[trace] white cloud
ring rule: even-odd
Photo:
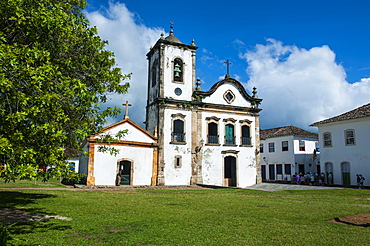
[[[250,78],[247,87],[250,92],[255,85],[258,91],[258,96],[262,98],[261,127],[266,128],[288,125],[293,125],[312,130],[308,125],[316,121],[337,115],[369,102],[370,94],[370,78],[365,78],[354,84],[349,84],[346,80],[346,74],[344,68],[335,62],[335,54],[328,46],[314,47],[308,50],[293,46],[284,45],[280,42],[269,38],[266,45],[257,44],[255,50],[245,53],[242,57],[247,60],[248,64],[247,72]],[[145,120],[145,112],[147,92],[147,63],[146,54],[159,38],[161,33],[165,31],[161,28],[150,28],[142,24],[138,16],[128,10],[123,3],[111,3],[108,9],[85,13],[92,26],[97,26],[100,36],[109,42],[107,49],[111,50],[116,54],[117,66],[122,68],[124,73],[134,73],[130,82],[131,87],[127,95],[112,95],[109,105],[121,106],[127,99],[133,105],[130,109],[130,118],[140,124]],[[201,62],[210,61],[220,66],[225,61],[220,61],[217,56],[208,51],[203,49],[199,58]],[[115,119],[109,123],[115,122],[122,119],[122,114],[119,119]]]
[[[84,13],[90,22],[91,26],[96,26],[98,29],[98,33],[101,38],[109,42],[107,49],[115,52],[117,66],[121,68],[125,74],[133,73],[131,80],[129,81],[130,85],[129,93],[125,95],[112,95],[108,106],[121,106],[126,100],[133,105],[129,110],[129,114],[131,119],[140,125],[145,119],[145,112],[147,92],[147,63],[146,54],[160,37],[160,34],[165,31],[160,28],[150,28],[140,23],[137,16],[128,10],[124,4],[120,3],[109,3],[109,9]],[[111,119],[109,123],[113,123],[122,119],[123,114],[117,119]]]
[[[357,83],[349,84],[346,80],[346,74],[344,68],[335,62],[335,54],[328,46],[314,47],[308,50],[300,48],[296,46],[285,46],[279,41],[272,39],[268,39],[266,45],[257,44],[254,51],[250,51],[241,56],[247,60],[248,64],[247,72],[250,77],[247,87],[250,91],[254,86],[257,87],[259,97],[263,99],[261,107],[263,109],[260,122],[263,129],[289,125],[293,125],[314,131],[314,128],[308,128],[308,125],[317,121],[334,116],[353,109],[364,104],[369,103],[370,99],[370,78],[363,79]]]

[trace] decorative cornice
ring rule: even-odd
[[[204,118],[208,121],[211,120],[218,121],[221,119],[215,116],[210,116],[212,117],[208,117]]]
[[[227,118],[222,120],[224,121],[222,122],[228,122],[230,121],[234,123],[238,120],[231,118]]]
[[[181,118],[183,119],[187,116],[181,113],[175,113],[177,114],[172,114],[171,117],[174,118]]]
[[[173,41],[165,39],[159,39],[156,43],[150,50],[147,54],[147,57],[151,56],[153,52],[161,46],[166,45],[176,46],[180,48],[192,50],[194,50],[198,49],[198,47],[194,45],[189,45]]]
[[[232,78],[225,78],[225,79],[220,81],[213,85],[209,91],[194,91],[195,96],[196,95],[209,96],[213,94],[221,85],[228,83],[230,83],[234,85],[245,99],[255,105],[257,105],[261,103],[262,99],[250,96],[240,82]]]
[[[243,120],[240,120],[239,123],[245,123],[250,124],[254,121],[251,121],[247,119]]]
[[[237,154],[241,151],[233,150],[224,150],[226,151],[221,151],[221,154]]]

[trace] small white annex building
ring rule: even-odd
[[[288,181],[290,180],[290,176],[295,173],[300,173],[304,174],[309,172],[313,173],[317,172],[320,173],[320,163],[319,158],[318,135],[316,134],[294,126],[284,126],[286,127],[281,127],[263,130],[260,130],[260,136],[261,142],[260,144],[261,170],[263,180],[283,180],[283,175],[288,174]]]
[[[257,97],[255,88],[250,96],[240,83],[226,74],[225,79],[213,85],[209,91],[203,91],[200,87],[200,80],[196,80],[196,52],[197,48],[194,43],[184,44],[174,36],[172,30],[167,38],[162,36],[150,50],[147,55],[148,63],[148,83],[146,115],[146,130],[141,129],[131,121],[125,120],[105,129],[105,131],[116,131],[120,129],[128,129],[130,133],[118,147],[122,150],[119,155],[113,156],[97,152],[97,144],[93,135],[86,143],[86,147],[89,151],[89,158],[79,164],[87,163],[85,170],[88,175],[87,180],[87,185],[114,185],[116,175],[121,172],[122,166],[130,164],[130,170],[123,171],[130,174],[130,185],[188,185],[199,184],[219,186],[247,187],[261,181],[259,157],[259,105],[262,100]],[[126,175],[121,177],[126,180]]]
[[[151,185],[155,184],[157,165],[157,151],[158,149],[157,138],[129,119],[126,114],[126,119],[103,129],[101,133],[90,136],[84,143],[84,151],[88,152],[88,156],[82,156],[80,160],[80,167],[79,172],[87,174],[86,184],[89,186],[100,185],[116,185],[117,180],[121,185]],[[104,134],[114,136],[120,131],[127,130],[127,134],[117,142],[109,144],[105,143],[101,143],[97,140]],[[119,151],[118,155],[113,155],[108,152],[99,151],[100,146],[108,146],[113,147]],[[116,179],[119,174],[119,180]]]
[[[310,125],[318,127],[319,137],[321,145],[321,163],[323,163],[323,171],[327,174],[332,171],[333,174],[333,183],[335,184],[348,186],[349,185],[357,185],[356,174],[362,174],[367,180],[370,179],[370,103],[353,110],[331,118],[316,122]]]

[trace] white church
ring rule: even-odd
[[[162,36],[150,50],[147,54],[148,64],[148,79],[146,117],[146,130],[129,119],[126,102],[126,112],[125,119],[103,129],[103,133],[90,136],[85,142],[84,148],[89,154],[79,160],[79,172],[87,175],[86,186],[110,186],[119,185],[142,186],[156,186],[161,185],[172,186],[193,185],[198,184],[216,186],[247,187],[261,182],[261,177],[259,151],[259,116],[261,99],[257,98],[255,88],[250,96],[242,85],[227,73],[224,79],[213,85],[209,91],[203,91],[200,87],[200,81],[196,79],[196,52],[197,48],[193,42],[188,45],[183,43],[173,35],[172,28],[169,37]],[[127,134],[120,140],[110,145],[120,151],[116,156],[99,151],[99,146],[107,145],[96,140],[102,134],[108,134],[113,135],[121,130],[127,130]]]

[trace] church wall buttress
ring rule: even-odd
[[[262,183],[261,169],[260,158],[260,139],[259,128],[260,130],[259,121],[259,115],[258,115],[256,116],[255,117],[255,144],[256,162],[256,183]]]
[[[159,142],[158,156],[157,181],[157,185],[165,185],[165,178],[164,174],[165,168],[165,161],[164,157],[165,153],[164,138],[165,138],[164,133],[164,106],[160,106],[158,110],[158,116],[157,114],[158,124],[158,144]]]
[[[192,118],[191,127],[192,127],[191,132],[191,140],[192,156],[191,161],[192,161],[191,165],[192,171],[191,169],[192,174],[191,179],[191,185],[197,184],[201,184],[203,183],[202,176],[202,150],[204,141],[202,137],[202,126],[201,111],[197,110],[198,109],[193,109],[191,114]]]
[[[95,144],[93,143],[89,143],[89,153],[88,166],[88,170],[86,184],[88,186],[93,186],[95,185],[94,168],[94,160],[95,148]]]

